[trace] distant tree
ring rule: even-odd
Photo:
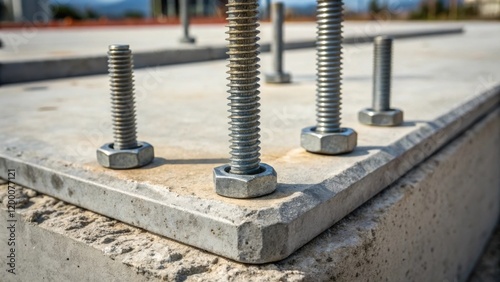
[[[8,9],[4,2],[0,2],[0,20],[7,20],[8,18]]]
[[[378,0],[370,0],[368,8],[369,12],[375,14],[379,13],[382,9],[383,8],[379,5]]]
[[[125,19],[126,18],[141,19],[145,17],[143,13],[144,12],[131,10],[130,11],[126,11],[124,14]]]
[[[55,19],[61,19],[70,18],[74,19],[79,20],[83,19],[83,17],[77,10],[72,7],[68,5],[52,5],[51,8],[54,20]]]
[[[90,8],[86,8],[84,17],[88,19],[99,19],[100,15],[94,10]]]
[[[449,15],[449,9],[446,4],[445,0],[425,0],[421,5],[419,10],[412,12],[411,19],[426,19],[430,20],[447,18]]]

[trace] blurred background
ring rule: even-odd
[[[69,25],[160,24],[178,23],[179,7],[179,0],[0,0],[0,26],[14,26],[29,22],[40,26]],[[479,19],[500,20],[500,0],[351,0],[345,1],[345,14],[347,20],[375,20],[379,18],[401,20],[475,20]],[[205,23],[224,22],[226,0],[189,0],[193,23]],[[287,5],[286,15],[287,21],[314,21],[316,0],[281,0]],[[269,13],[268,9],[272,0],[261,0],[261,18],[267,21]]]

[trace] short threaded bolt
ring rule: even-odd
[[[154,147],[145,142],[137,142],[137,136],[134,94],[133,71],[132,53],[128,45],[110,45],[108,52],[108,63],[110,82],[114,143],[106,143],[97,150],[97,159],[100,164],[105,167],[115,169],[127,169],[141,167],[148,164],[154,160]]]
[[[108,65],[110,82],[112,113],[114,136],[114,148],[118,150],[135,148],[138,146],[137,139],[135,110],[132,53],[128,45],[110,45],[108,53]]]
[[[316,112],[316,126],[303,129],[301,136],[301,145],[309,152],[332,155],[342,154],[350,152],[354,150],[357,144],[357,133],[353,130],[349,128],[341,128],[341,121],[342,51],[342,40],[343,4],[343,0],[318,0],[317,11],[317,67]]]
[[[332,133],[339,132],[341,125],[341,92],[342,60],[342,43],[343,1],[339,0],[318,0],[317,23],[317,121],[316,132],[323,133]]]
[[[259,66],[258,21],[258,0],[229,0],[227,6],[228,33],[229,76],[228,93],[230,120],[230,164],[214,168],[214,179],[216,191],[219,195],[234,198],[253,198],[272,193],[276,189],[277,181],[277,175],[272,167],[260,162],[260,131],[259,74]]]
[[[358,113],[358,120],[363,124],[377,126],[396,126],[401,124],[404,120],[402,111],[398,109],[392,109],[390,105],[391,95],[392,65],[392,52],[393,40],[391,37],[383,36],[379,36],[374,39],[374,58],[372,100],[372,108],[364,109]]]
[[[373,90],[373,103],[372,108],[376,111],[386,111],[390,109],[391,82],[392,68],[392,38],[384,36],[377,36],[374,41],[374,55]]]

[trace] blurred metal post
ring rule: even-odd
[[[190,38],[189,32],[190,18],[189,11],[190,13],[189,4],[189,0],[181,0],[180,3],[180,17],[183,30],[183,36],[180,40],[181,43],[190,43],[192,44],[196,42],[195,38],[191,37]]]
[[[273,60],[273,73],[267,74],[265,78],[267,83],[290,83],[291,79],[290,74],[283,72],[283,62],[284,42],[283,38],[284,12],[284,6],[283,2],[274,2],[272,5],[272,15],[273,37],[271,45],[271,48]]]
[[[260,18],[266,19],[270,19],[271,17],[271,0],[266,0],[265,9],[265,15],[262,17]]]

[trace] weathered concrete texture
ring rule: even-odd
[[[226,58],[227,47],[225,45],[225,32],[227,28],[223,25],[206,25],[193,27],[194,32],[200,33],[199,44],[191,46],[179,43],[177,39],[180,28],[176,27],[126,27],[51,30],[37,29],[29,26],[18,30],[0,31],[0,38],[4,40],[6,46],[0,50],[0,82],[4,84],[24,82],[107,73],[106,50],[108,45],[118,43],[126,43],[131,45],[134,52],[134,66],[138,68],[213,60]],[[404,38],[459,33],[464,30],[455,24],[437,25],[430,24],[400,23],[396,24],[389,22],[349,23],[346,29],[345,44],[352,44],[370,42],[377,34],[387,34],[397,38]],[[285,49],[311,48],[315,46],[315,27],[314,23],[287,24]],[[266,52],[270,50],[270,42],[271,32],[269,24],[263,24],[262,29],[261,51]],[[175,38],[175,40],[161,40],[165,38]]]
[[[356,129],[359,135],[358,146],[353,153],[334,157],[306,153],[299,145],[300,129],[314,124],[315,50],[290,51],[288,69],[295,73],[296,83],[283,87],[262,85],[262,160],[277,169],[279,186],[274,194],[251,200],[235,200],[218,196],[214,191],[212,169],[227,162],[226,62],[215,62],[159,68],[151,73],[147,70],[137,70],[139,140],[146,140],[155,146],[156,160],[142,169],[114,171],[97,165],[95,153],[97,147],[111,140],[107,76],[100,76],[23,85],[3,86],[0,90],[0,144],[0,176],[5,175],[7,167],[19,170],[17,182],[41,192],[147,230],[242,262],[261,263],[280,260],[289,255],[396,180],[470,126],[476,120],[496,107],[500,97],[500,87],[487,92],[498,82],[500,38],[488,35],[499,31],[499,25],[485,24],[467,27],[468,32],[462,35],[400,41],[395,44],[395,69],[400,69],[394,79],[394,105],[404,109],[407,121],[403,126],[391,128],[374,128],[357,123],[356,112],[370,104],[372,45],[346,46],[343,92],[343,126]],[[264,64],[270,57],[266,55],[262,57]]]
[[[147,281],[155,280],[180,281],[465,281],[493,230],[500,214],[500,179],[499,174],[500,110],[496,110],[458,138],[367,203],[288,258],[278,263],[255,266],[243,265],[175,242],[81,209],[44,195],[38,195],[29,189],[17,190],[22,197],[29,199],[20,205],[17,216],[19,224],[17,236],[18,248],[18,276],[4,276],[5,281]],[[6,213],[4,206],[0,213],[0,229],[5,229]],[[5,244],[0,244],[0,254],[6,253]],[[0,192],[5,195],[7,185],[1,185]],[[1,255],[0,265],[4,265],[5,256]]]

